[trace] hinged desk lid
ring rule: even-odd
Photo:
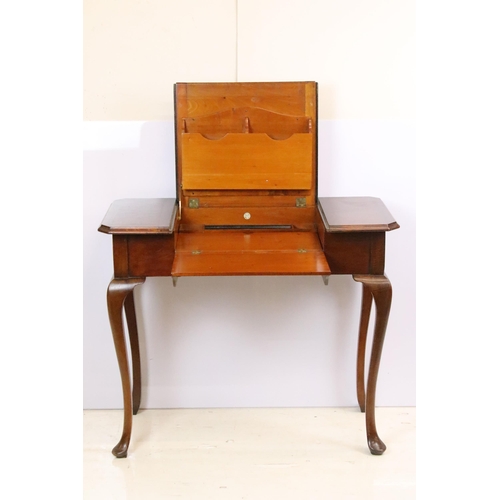
[[[284,82],[280,83],[176,83],[175,88],[177,184],[177,195],[181,208],[181,224],[188,228],[217,224],[259,225],[266,224],[289,224],[298,228],[313,223],[317,188],[317,84],[313,82]]]

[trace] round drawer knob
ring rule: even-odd
[[[249,212],[245,212],[247,213],[244,213],[243,217],[245,218],[243,219],[249,220],[251,218],[251,214]]]

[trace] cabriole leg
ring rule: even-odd
[[[122,385],[124,408],[124,420],[122,436],[117,445],[113,448],[112,453],[118,458],[126,457],[131,436],[132,422],[132,398],[128,356],[127,352],[124,328],[122,316],[124,303],[136,285],[144,283],[145,278],[129,278],[127,279],[114,279],[110,282],[107,293],[107,297],[108,313],[120,372]]]
[[[367,334],[373,297],[369,287],[363,284],[363,288],[361,312],[360,321],[358,342],[357,357],[356,376],[357,396],[358,402],[361,412],[365,412],[365,366],[366,344]]]
[[[390,281],[384,275],[353,275],[354,280],[362,283],[364,288],[363,297],[363,302],[368,301],[367,294],[370,293],[375,303],[376,311],[375,323],[368,378],[365,404],[366,418],[367,439],[369,448],[372,454],[376,455],[380,455],[386,450],[386,446],[379,437],[376,429],[375,418],[375,402],[376,386],[384,339],[390,311],[392,296],[392,287]],[[362,315],[369,316],[369,311],[362,307]],[[360,324],[364,325],[363,317]],[[359,350],[358,352],[358,364],[359,362]]]
[[[133,288],[125,299],[124,305],[129,335],[132,364],[132,377],[133,381],[132,388],[133,414],[136,415],[140,407],[141,393],[141,373],[140,354],[135,306]]]

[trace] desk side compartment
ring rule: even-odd
[[[369,197],[332,197],[330,198],[319,198],[317,208],[317,222],[318,232],[327,261],[333,274],[366,274],[383,275],[385,265],[385,233],[400,227],[380,199]]]
[[[362,232],[354,233],[325,233],[323,250],[332,274],[336,275],[341,274],[371,274],[380,275],[384,273],[385,261],[385,233],[368,233]]]
[[[113,248],[114,278],[161,276],[170,276],[175,252],[175,241],[179,222],[177,217],[178,207],[175,199],[161,198],[163,199],[129,199],[117,200],[112,204],[104,218],[98,231],[113,235]]]

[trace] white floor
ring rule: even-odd
[[[131,444],[127,459],[115,459],[110,452],[120,437],[123,412],[115,410],[84,411],[84,498],[93,500],[128,499],[190,499],[320,500],[325,499],[355,500],[360,499],[409,500],[415,498],[415,440],[416,408],[377,408],[377,425],[380,436],[388,447],[383,456],[371,456],[366,445],[364,415],[354,408],[246,409],[201,409],[141,410],[134,418]]]

